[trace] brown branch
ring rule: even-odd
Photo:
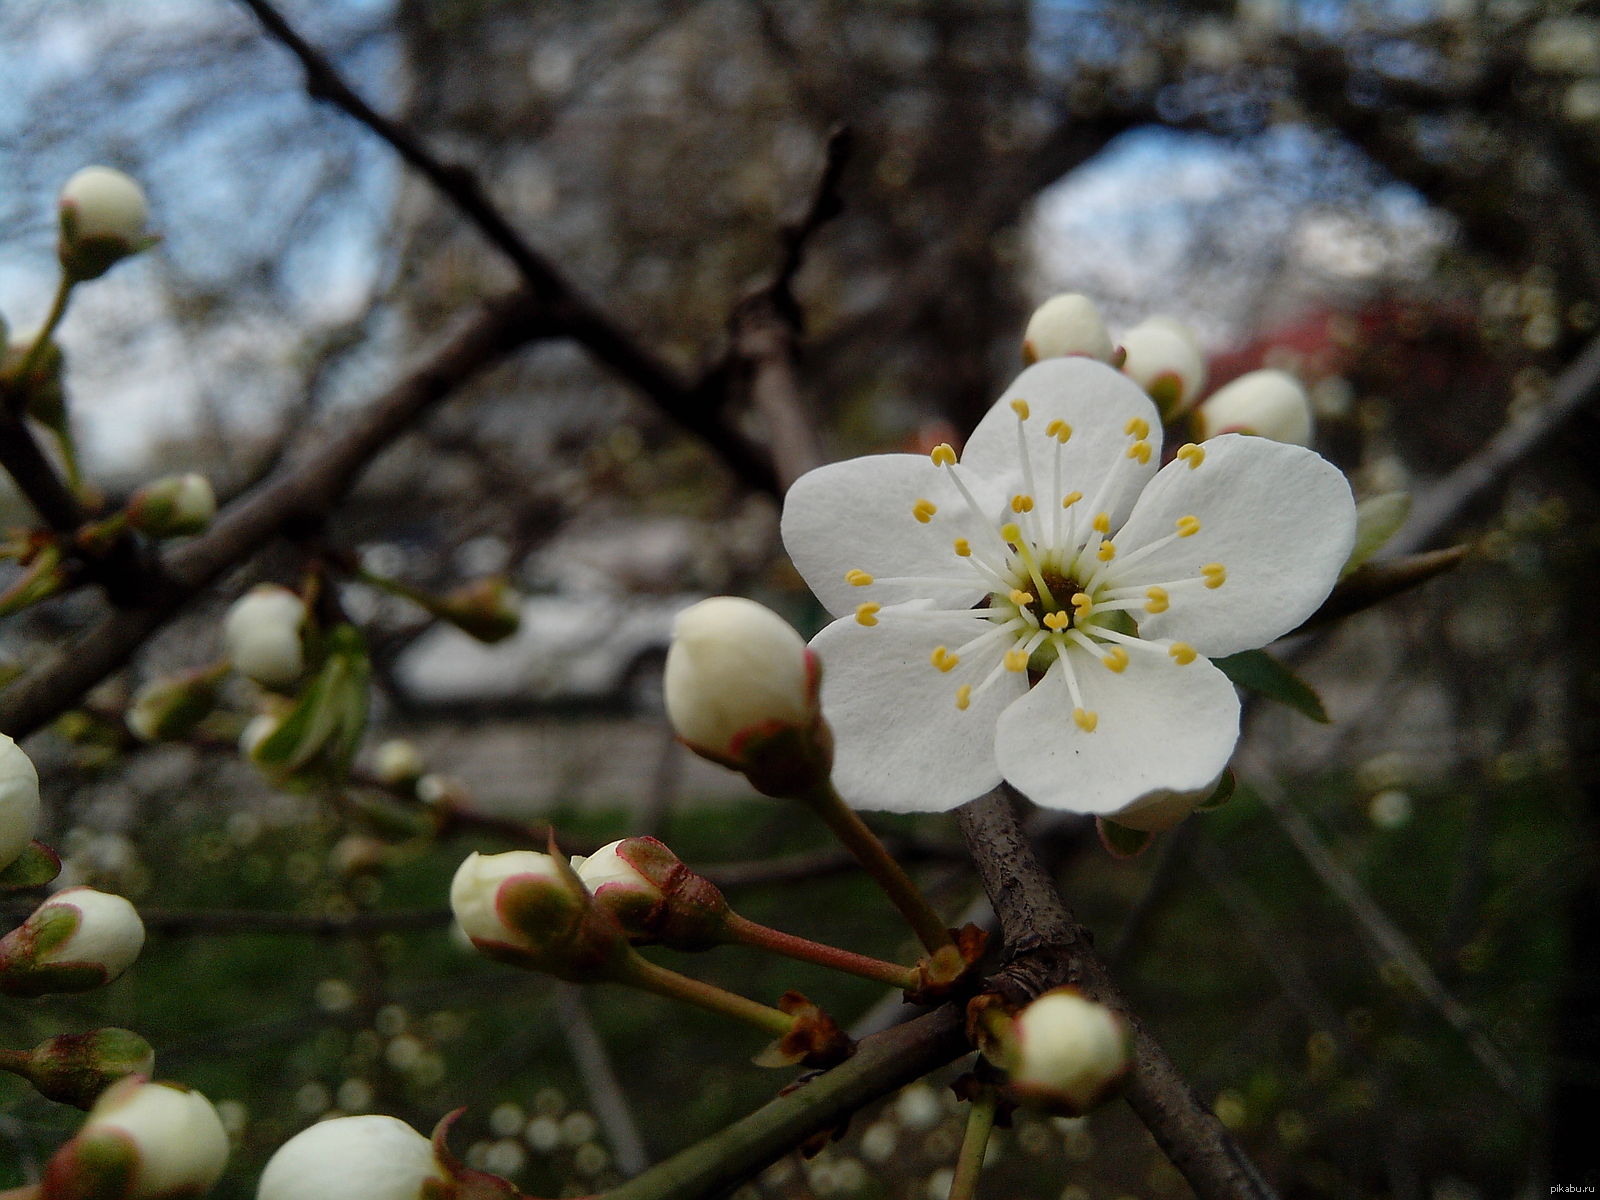
[[[691,384],[588,299],[516,231],[469,168],[437,158],[410,130],[377,112],[345,82],[331,63],[308,43],[267,0],[241,0],[272,37],[297,57],[305,71],[308,94],[341,110],[382,139],[510,261],[564,335],[580,343],[595,360],[640,390],[650,401],[687,430],[703,439],[741,480],[754,489],[776,493],[779,486],[767,453],[723,420],[725,396],[715,373]]]
[[[484,368],[522,346],[550,334],[543,309],[528,292],[517,292],[488,304],[480,316],[418,368],[331,435],[314,454],[282,470],[221,513],[208,531],[164,560],[160,587],[140,605],[113,613],[76,641],[56,652],[0,693],[0,731],[23,738],[75,704],[87,690],[123,664],[148,636],[170,619],[201,589],[281,532],[314,526],[349,489],[369,462],[422,414]]]
[[[1014,794],[1003,787],[958,810],[963,832],[971,848],[986,890],[1000,919],[1010,965],[997,980],[1013,999],[1024,1000],[1063,983],[1076,983],[1091,997],[1123,1013],[1133,1031],[1136,1059],[1126,1095],[1128,1102],[1201,1200],[1272,1200],[1275,1194],[1226,1129],[1195,1095],[1146,1026],[1134,1015],[1093,948],[1090,932],[1075,921],[1027,839],[1017,813]]]

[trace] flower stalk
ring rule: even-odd
[[[12,373],[12,378],[26,387],[27,383],[49,344],[54,331],[65,315],[76,280],[70,273],[63,271],[46,318],[20,361]]]
[[[905,990],[918,987],[920,980],[915,969],[849,951],[765,926],[730,911],[723,921],[722,931],[727,941],[764,950],[797,960],[822,966]]]
[[[618,964],[613,980],[702,1008],[748,1024],[778,1037],[789,1034],[795,1026],[795,1018],[779,1009],[762,1004],[708,983],[677,973],[630,952],[624,962]]]
[[[971,1100],[967,1124],[955,1167],[948,1200],[973,1200],[995,1121],[997,1106],[997,1097],[993,1088],[982,1086]]]

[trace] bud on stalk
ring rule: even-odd
[[[44,1175],[41,1200],[187,1200],[210,1191],[222,1174],[228,1154],[228,1139],[215,1109],[202,1094],[175,1083],[152,1083],[135,1075],[112,1086],[95,1103],[80,1131],[51,1158]]]
[[[132,904],[125,898],[86,887],[65,888],[38,907],[23,924],[0,940],[0,993],[26,997],[93,990],[119,977],[137,958],[144,943],[144,926]]]

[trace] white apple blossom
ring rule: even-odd
[[[256,1200],[421,1200],[425,1183],[447,1181],[430,1140],[397,1118],[379,1115],[360,1115],[333,1119],[311,1126],[282,1145],[271,1157],[260,1179]]]
[[[37,773],[28,755],[8,736],[0,734],[0,871],[10,865],[27,847],[34,836],[40,817],[41,805]]]
[[[1340,471],[1306,449],[1234,434],[1183,448],[1160,468],[1156,406],[1133,382],[1105,365],[1081,357],[1043,361],[1022,374],[978,426],[960,460],[948,445],[923,455],[874,455],[824,466],[798,479],[785,502],[782,537],[798,569],[836,619],[811,642],[823,665],[822,708],[836,739],[834,782],[844,799],[858,807],[902,811],[950,810],[1006,779],[1042,806],[1103,815],[1135,828],[1163,829],[1183,816],[1221,774],[1237,739],[1239,707],[1231,682],[1207,659],[1261,646],[1298,626],[1326,598],[1351,547],[1356,519],[1349,488]]]

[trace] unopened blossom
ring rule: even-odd
[[[1195,415],[1198,436],[1204,440],[1226,433],[1244,433],[1298,446],[1309,446],[1314,432],[1311,403],[1305,389],[1293,376],[1277,369],[1262,369],[1241,376],[1216,391],[1200,405]]]
[[[96,279],[118,261],[145,248],[150,240],[147,235],[148,204],[141,186],[124,172],[102,166],[89,166],[78,171],[67,180],[58,198],[60,233],[59,256],[66,273],[78,280]]]
[[[260,1179],[256,1200],[423,1200],[425,1185],[445,1183],[448,1177],[430,1140],[399,1119],[378,1114],[336,1118],[311,1126],[284,1143],[271,1157]]]
[[[206,1194],[219,1179],[227,1162],[228,1140],[216,1110],[202,1094],[178,1084],[149,1082],[135,1075],[112,1086],[96,1102],[79,1132],[56,1153],[46,1168],[41,1200],[185,1200]],[[108,1178],[121,1184],[113,1191],[106,1190]]]
[[[1024,333],[1023,358],[1028,364],[1055,357],[1084,356],[1102,361],[1111,361],[1116,349],[1110,338],[1098,308],[1085,296],[1075,293],[1064,293],[1051,298],[1038,307],[1031,316]]]
[[[27,848],[34,836],[39,822],[41,806],[37,773],[29,757],[10,737],[0,734],[0,870],[4,870]]]
[[[307,615],[304,601],[288,589],[272,583],[257,586],[233,603],[224,619],[223,637],[226,653],[237,670],[267,687],[288,687],[305,670],[301,631]]]
[[[143,947],[146,932],[134,906],[121,896],[82,886],[63,889],[41,904],[23,923],[0,940],[0,991],[21,996],[86,991],[118,978],[136,960]]]
[[[374,772],[381,782],[394,787],[413,785],[424,773],[426,765],[419,750],[411,741],[395,737],[380,744],[375,754],[373,766]]]
[[[1133,828],[1160,829],[1179,820],[1219,777],[1237,740],[1239,707],[1233,686],[1208,659],[1264,645],[1299,625],[1326,598],[1352,545],[1356,517],[1348,485],[1339,470],[1306,449],[1237,434],[1183,447],[1161,468],[1156,407],[1136,385],[1108,366],[1081,357],[1045,361],[1025,371],[978,426],[961,456],[945,445],[926,455],[880,455],[831,464],[804,475],[788,493],[782,523],[784,542],[802,576],[837,619],[811,642],[823,665],[821,704],[836,741],[834,783],[856,807],[903,811],[948,810],[1007,780],[1043,806],[1104,815]]]
[[[139,489],[130,500],[126,512],[131,526],[155,538],[163,538],[192,535],[204,530],[215,515],[217,506],[213,488],[205,476],[191,472],[157,479]]]
[[[1206,362],[1193,333],[1183,324],[1171,318],[1157,316],[1146,319],[1123,335],[1122,344],[1125,356],[1121,369],[1150,395],[1166,418],[1188,406],[1198,395],[1205,382]]]
[[[1117,1013],[1083,996],[1076,988],[1066,987],[1043,994],[1017,1013],[1003,1042],[1011,1095],[1065,1115],[1080,1115],[1099,1103],[1126,1074],[1131,1060],[1131,1039],[1127,1024]]]

